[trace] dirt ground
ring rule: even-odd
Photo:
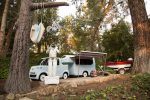
[[[72,96],[80,96],[84,95],[87,91],[94,90],[101,90],[107,87],[107,86],[122,85],[130,82],[130,75],[121,75],[120,77],[112,80],[99,83],[93,83],[82,85],[80,87],[80,85],[76,87],[68,87],[71,89],[66,89],[66,91],[58,91],[58,92],[53,95],[55,95],[59,96],[59,100],[61,97],[61,100],[65,99],[66,98],[66,94]],[[32,80],[31,85],[33,91],[38,91],[41,87],[42,89],[41,83],[40,81],[33,81]],[[4,89],[5,80],[2,80],[1,78],[0,83],[0,94],[6,95],[6,92],[5,94],[3,87]],[[44,100],[43,98],[45,98],[45,96],[40,96],[39,99]],[[73,78],[71,78],[66,80],[70,81],[78,78],[71,79]]]
[[[107,81],[99,83],[95,83],[87,84],[81,86],[75,87],[77,88],[72,88],[72,92],[70,94],[68,91],[68,95],[74,96],[73,97],[74,99],[71,98],[71,100],[78,100],[79,95],[80,96],[83,96],[86,92],[90,91],[94,91],[92,90],[97,91],[102,90],[109,86],[110,88],[110,86],[114,86],[125,85],[123,86],[127,85],[125,86],[130,87],[131,81],[130,75],[120,75],[122,76],[116,79],[110,80],[112,81]],[[62,99],[66,100],[66,96],[65,98],[66,95],[63,95],[61,92],[59,95],[59,99],[57,100],[64,100]]]

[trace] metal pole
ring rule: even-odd
[[[80,61],[80,54],[79,56],[79,60],[78,71],[78,76],[79,78],[79,73]]]
[[[105,72],[105,68],[106,66],[105,67],[106,63],[107,55],[106,53],[105,58],[104,69]]]

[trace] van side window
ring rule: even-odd
[[[80,59],[80,65],[89,65],[93,64],[93,59],[92,58],[90,59]],[[75,59],[75,62],[78,66],[79,62],[79,59]]]

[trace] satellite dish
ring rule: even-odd
[[[37,43],[40,42],[41,39],[44,33],[45,29],[45,28],[42,22],[39,24],[40,30],[40,31],[38,35],[37,42]]]
[[[34,26],[33,24],[30,32],[30,36],[31,42],[32,40],[35,44],[36,42],[38,37],[39,31],[40,33],[39,25],[38,24],[34,24]]]
[[[44,33],[45,29],[45,28],[42,22],[38,25],[39,24],[36,24],[32,25],[32,27],[30,33],[30,39],[35,43],[41,42],[40,41]]]

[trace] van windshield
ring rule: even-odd
[[[41,63],[41,65],[48,65],[48,58],[46,59],[44,59]]]
[[[40,64],[43,65],[48,65],[48,58],[43,60],[43,58]],[[59,65],[59,59],[57,59],[57,65]]]
[[[80,65],[89,65],[93,64],[93,59],[91,58],[89,59],[82,59],[78,60],[80,59],[75,59],[75,62],[78,66],[80,61]]]

